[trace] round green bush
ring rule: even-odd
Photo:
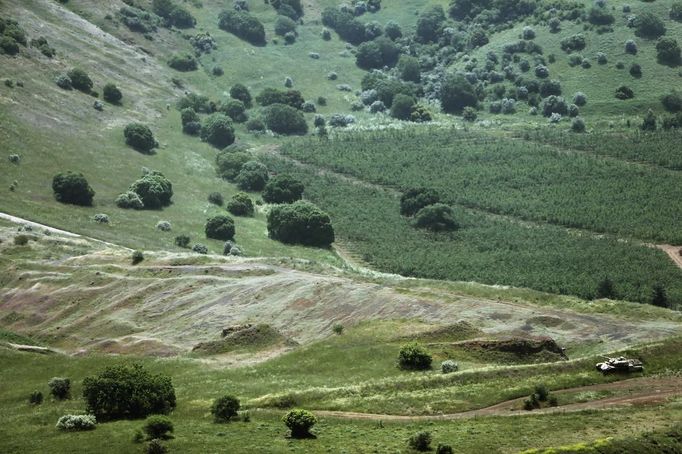
[[[308,133],[308,126],[304,116],[299,110],[288,105],[275,103],[276,104],[269,105],[265,111],[265,123],[269,129],[278,134],[288,135],[293,134],[302,135]]]
[[[201,129],[201,140],[221,149],[226,147],[234,142],[235,138],[234,130],[231,119],[226,115],[219,113],[214,113],[207,118],[204,122]]]
[[[131,260],[132,265],[136,265],[144,261],[144,255],[142,251],[137,250],[132,253]]]
[[[430,354],[420,345],[416,343],[410,343],[412,344],[403,345],[400,349],[398,356],[398,365],[401,369],[408,370],[426,370],[431,368],[432,358]]]
[[[245,85],[238,83],[231,87],[230,92],[230,97],[237,100],[241,101],[247,109],[252,107],[252,97],[248,89]]]
[[[155,139],[151,130],[148,126],[140,123],[129,123],[124,130],[124,136],[127,144],[136,150],[145,153],[150,153],[154,148],[158,147],[158,143]]]
[[[401,197],[400,204],[400,213],[404,216],[413,216],[420,210],[426,206],[441,202],[438,194],[435,190],[426,188],[413,188],[404,193]]]
[[[657,38],[667,33],[665,25],[658,15],[647,11],[637,15],[634,23],[637,36],[648,38]]]
[[[269,179],[269,174],[266,166],[258,161],[247,161],[242,167],[239,173],[235,179],[236,184],[240,189],[250,191],[259,191],[264,188]]]
[[[222,102],[218,108],[218,110],[226,115],[236,122],[241,123],[245,122],[248,118],[246,114],[246,108],[243,102],[235,99],[232,99],[225,102]]]
[[[54,176],[52,184],[54,195],[56,200],[62,203],[84,206],[91,206],[94,198],[95,192],[90,186],[84,176],[80,173],[76,173],[68,171],[65,173],[60,173]]]
[[[227,395],[222,397],[215,399],[211,407],[211,414],[213,415],[216,422],[228,422],[232,417],[237,416],[240,406],[240,401],[235,396]]]
[[[444,112],[458,114],[462,112],[465,107],[476,107],[478,103],[478,99],[476,95],[474,87],[461,75],[448,76],[443,83],[440,97],[442,108]]]
[[[77,68],[73,68],[66,74],[71,80],[73,88],[87,93],[91,90],[93,86],[93,82],[90,78],[86,72],[81,69]]]
[[[429,431],[420,431],[411,436],[408,441],[408,445],[414,450],[422,452],[429,451],[431,448],[432,437]]]
[[[169,438],[169,434],[175,430],[172,422],[166,415],[151,415],[145,420],[143,428],[149,439],[164,439]]]
[[[132,191],[128,191],[121,194],[115,199],[115,203],[119,208],[128,209],[144,209],[144,204],[139,195]]]
[[[208,198],[208,202],[215,205],[220,206],[222,206],[224,202],[224,199],[222,194],[218,192],[213,192],[209,194]]]
[[[119,104],[121,101],[123,96],[121,91],[115,84],[111,83],[107,83],[103,88],[103,99],[108,102],[114,104]]]
[[[252,159],[250,154],[243,152],[233,152],[229,150],[224,150],[219,152],[216,158],[217,173],[221,178],[232,181],[236,178],[244,165]]]
[[[436,232],[449,231],[457,229],[458,225],[453,216],[452,208],[447,205],[439,203],[426,206],[418,211],[415,217],[415,227],[422,228]]]
[[[284,36],[288,33],[292,32],[295,33],[297,25],[291,18],[284,16],[278,14],[275,24],[275,33],[280,36]]]
[[[190,241],[191,241],[189,236],[184,234],[175,237],[174,242],[176,246],[183,248],[188,248],[189,246]]]
[[[173,194],[172,183],[161,173],[153,170],[145,175],[130,186],[129,191],[136,193],[142,201],[145,208],[150,209],[155,209],[164,207],[170,205]]]
[[[205,228],[205,233],[207,238],[210,238],[224,241],[233,239],[235,234],[235,228],[233,219],[224,215],[217,215],[208,219]]]
[[[153,439],[148,442],[144,449],[144,454],[165,454],[169,452],[168,448],[164,445],[162,441],[157,439]]]
[[[172,56],[168,63],[170,67],[178,71],[185,72],[194,71],[198,69],[198,65],[197,61],[193,56],[189,54],[183,55],[176,55]]]
[[[65,415],[60,417],[56,425],[57,429],[65,431],[83,431],[94,430],[96,427],[96,418],[92,415]]]
[[[268,212],[267,220],[268,236],[284,243],[306,245],[320,247],[328,247],[334,242],[334,232],[329,215],[311,203],[301,200],[292,204],[275,206]]]
[[[263,191],[262,198],[267,203],[281,204],[284,203],[289,204],[301,199],[304,189],[303,183],[289,175],[285,174],[280,174],[269,180]]]
[[[55,399],[60,400],[70,399],[71,382],[69,378],[58,377],[54,377],[49,380],[48,385],[50,389],[50,393]]]
[[[292,438],[304,438],[311,437],[310,430],[317,422],[317,418],[309,411],[301,409],[295,409],[288,412],[282,419],[286,426],[290,429]]]
[[[415,104],[415,100],[410,96],[399,93],[394,98],[390,113],[392,117],[401,120],[410,120],[413,107]]]
[[[132,419],[145,417],[151,414],[167,414],[176,407],[176,399],[174,390],[170,377],[160,374],[154,375],[138,364],[131,365],[118,365],[107,367],[99,375],[87,377],[83,380],[83,396],[87,406],[87,411],[95,415],[100,420]]]
[[[243,193],[237,193],[228,201],[226,209],[232,214],[236,216],[253,216],[254,212],[254,205],[252,200],[247,194]]]

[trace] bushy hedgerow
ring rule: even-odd
[[[87,73],[83,70],[79,68],[74,68],[67,72],[67,75],[71,80],[72,87],[78,90],[86,93],[90,92],[93,86],[93,82]]]
[[[145,153],[150,153],[154,148],[158,147],[158,143],[155,139],[151,129],[146,125],[139,123],[129,123],[124,130],[125,143],[138,151]]]
[[[452,209],[450,206],[440,203],[428,205],[418,211],[415,216],[414,224],[417,228],[421,228],[436,232],[450,231],[455,230],[459,227],[457,222],[455,221]]]
[[[226,10],[220,13],[218,25],[222,30],[232,33],[236,36],[254,45],[265,45],[265,31],[263,25],[256,17],[245,11]]]
[[[252,160],[245,163],[241,168],[239,173],[235,179],[236,184],[240,189],[250,191],[261,191],[265,186],[270,177],[266,166],[260,162]]]
[[[69,171],[65,173],[60,173],[54,176],[52,186],[55,198],[58,202],[84,206],[91,206],[95,193],[88,183],[85,177],[80,173],[76,173]]]
[[[144,204],[138,194],[132,191],[128,191],[121,194],[115,199],[115,203],[119,208],[128,209],[144,209]]]
[[[301,199],[304,189],[303,183],[289,175],[285,174],[280,174],[269,180],[265,187],[262,196],[264,202],[277,204],[292,203]]]
[[[267,217],[268,234],[270,238],[286,243],[323,247],[329,247],[334,242],[334,232],[329,215],[321,210],[310,202],[300,200],[292,204],[279,205],[272,208]]]
[[[282,104],[272,104],[266,108],[264,113],[265,123],[269,129],[276,133],[286,135],[296,134],[301,135],[308,133],[308,126],[304,116],[300,111],[288,105]]]
[[[144,208],[149,209],[156,209],[170,205],[173,194],[172,183],[161,173],[157,171],[151,171],[136,181],[130,186],[129,191],[136,193],[143,202]]]
[[[65,415],[60,417],[56,425],[56,428],[63,431],[83,431],[94,430],[96,427],[96,417],[92,415]]]
[[[401,346],[398,355],[398,367],[404,370],[426,370],[431,368],[432,359],[431,354],[426,351],[422,346],[417,343],[412,343]]]
[[[208,219],[205,226],[205,233],[207,238],[215,239],[224,241],[233,239],[235,234],[235,228],[233,219],[225,215],[217,215]]]
[[[201,129],[201,140],[221,149],[233,143],[235,139],[234,128],[232,124],[232,120],[226,115],[219,113],[215,113],[206,118]]]
[[[70,395],[71,387],[71,382],[69,378],[59,377],[52,377],[48,382],[48,386],[50,389],[50,393],[55,399],[59,400],[63,400],[68,399],[72,396]]]
[[[295,90],[281,90],[273,88],[265,88],[255,99],[260,105],[265,107],[274,104],[283,104],[297,109],[301,108],[305,100],[299,91]]]
[[[310,430],[317,422],[317,418],[309,411],[301,409],[295,409],[288,412],[282,419],[285,425],[290,429],[292,438],[305,438],[310,436]]]
[[[173,55],[168,62],[168,66],[178,71],[185,72],[194,71],[198,69],[198,63],[196,59],[193,55],[189,54],[182,55]]]
[[[114,104],[120,104],[123,96],[121,91],[115,84],[111,83],[107,83],[103,88],[103,99],[108,102]]]
[[[666,34],[666,28],[659,16],[653,13],[647,11],[639,14],[636,18],[634,23],[635,27],[635,35],[646,38],[657,38],[665,34]]]
[[[230,92],[230,97],[237,100],[241,101],[247,109],[252,107],[252,97],[248,89],[245,85],[238,83],[231,87]]]
[[[232,417],[237,416],[240,406],[240,401],[234,395],[228,395],[221,397],[214,400],[211,407],[211,412],[216,422],[228,422]]]
[[[246,122],[248,118],[246,114],[246,108],[243,102],[239,100],[235,99],[231,99],[220,103],[218,107],[218,111],[222,112],[229,117],[235,122],[240,123]]]
[[[87,410],[101,420],[132,419],[145,417],[151,414],[167,414],[176,407],[176,399],[174,389],[170,377],[160,374],[154,375],[138,364],[131,365],[119,365],[107,367],[99,375],[87,377],[83,380],[83,396],[86,402]]]
[[[143,428],[149,439],[165,439],[170,438],[170,434],[175,430],[172,421],[166,415],[151,415],[145,420]]]
[[[462,112],[465,107],[476,107],[478,103],[478,98],[472,84],[466,80],[465,76],[459,75],[451,75],[446,78],[442,85],[440,99],[442,108],[445,113],[458,114]]]
[[[246,194],[241,192],[234,195],[228,202],[226,208],[230,213],[236,216],[253,216],[254,212],[254,205],[252,199]]]
[[[224,150],[219,152],[216,158],[217,173],[220,177],[229,181],[233,181],[237,176],[241,170],[244,164],[252,159],[250,154],[243,152],[234,152],[230,150]]]
[[[426,206],[435,204],[441,202],[438,194],[435,190],[426,188],[414,188],[407,191],[401,196],[400,205],[400,213],[404,216],[412,216]]]

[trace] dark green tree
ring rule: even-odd
[[[651,304],[660,307],[665,308],[669,308],[669,303],[665,288],[662,284],[658,283],[653,286]]]
[[[158,209],[170,205],[173,192],[172,183],[161,173],[157,171],[151,171],[136,181],[130,186],[129,191],[136,193],[140,198],[144,204],[144,208],[151,209]]]
[[[404,193],[401,197],[400,206],[400,213],[404,216],[413,216],[420,210],[426,206],[441,202],[438,194],[435,190],[426,188],[413,188]]]
[[[206,118],[201,129],[201,137],[202,141],[206,142],[218,148],[224,148],[233,143],[235,139],[234,128],[232,124],[232,120],[227,116],[221,113],[215,113]]]
[[[236,184],[240,189],[250,191],[261,191],[265,186],[270,177],[266,166],[258,161],[247,161],[242,167],[239,173],[235,179]]]
[[[138,151],[145,153],[150,153],[154,148],[158,147],[158,143],[155,139],[151,129],[146,125],[139,123],[129,123],[124,130],[125,143]]]
[[[234,239],[235,232],[235,228],[233,219],[225,215],[217,215],[208,219],[205,228],[206,237],[209,238],[226,241]]]
[[[286,203],[286,204],[294,202],[301,199],[304,189],[303,183],[289,175],[285,174],[280,174],[269,180],[264,189],[262,196],[263,200],[267,203],[279,204]]]
[[[298,244],[321,247],[328,247],[334,242],[334,232],[329,215],[311,203],[301,200],[292,204],[280,205],[273,207],[268,214],[267,219],[268,234],[272,239],[291,244]]]
[[[412,343],[401,346],[398,356],[398,367],[405,370],[426,370],[431,368],[432,358],[431,354],[420,345],[417,343]]]
[[[216,422],[228,422],[232,417],[237,416],[240,405],[239,399],[232,395],[228,395],[215,399],[212,404],[211,413],[213,415]]]
[[[456,230],[459,226],[457,222],[455,221],[451,207],[441,203],[436,203],[425,207],[418,211],[415,217],[415,227],[422,228],[436,232],[449,231]]]
[[[299,409],[295,409],[290,411],[283,417],[283,421],[288,428],[290,429],[292,438],[306,438],[311,436],[310,429],[317,423],[317,419],[310,411]]]
[[[52,184],[54,195],[56,200],[62,203],[85,206],[91,206],[95,193],[88,183],[85,177],[80,173],[76,173],[69,171],[65,173],[60,173],[54,176]]]
[[[450,75],[445,80],[442,85],[440,98],[443,111],[447,113],[456,114],[460,114],[464,108],[468,106],[473,107],[477,107],[478,101],[474,87],[461,75]]]

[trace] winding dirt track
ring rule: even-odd
[[[682,247],[669,245],[657,245],[657,247],[667,253],[669,256],[678,267],[682,268],[682,255],[679,253],[682,251]]]
[[[652,378],[647,377],[631,379],[610,383],[558,390],[553,393],[558,395],[585,392],[611,391],[618,392],[618,396],[585,402],[575,403],[557,407],[550,407],[532,411],[520,410],[524,397],[507,401],[485,408],[452,414],[416,416],[373,414],[353,412],[333,411],[315,411],[317,416],[345,419],[350,419],[384,421],[416,421],[453,420],[489,416],[528,416],[532,415],[571,412],[637,405],[643,405],[660,404],[673,397],[682,396],[682,377]]]

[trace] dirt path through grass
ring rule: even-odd
[[[624,380],[612,383],[600,384],[554,391],[553,393],[560,396],[573,393],[607,391],[618,392],[617,396],[584,402],[573,403],[556,407],[551,407],[530,411],[521,410],[524,397],[507,401],[485,408],[452,414],[417,416],[375,414],[335,411],[315,411],[316,415],[324,417],[384,421],[416,421],[453,420],[489,416],[519,416],[571,412],[586,410],[604,409],[622,406],[660,404],[673,397],[682,396],[682,377],[670,377],[662,378],[645,377]]]
[[[672,260],[678,267],[682,268],[682,247],[669,245],[657,245],[657,247],[667,253]]]

